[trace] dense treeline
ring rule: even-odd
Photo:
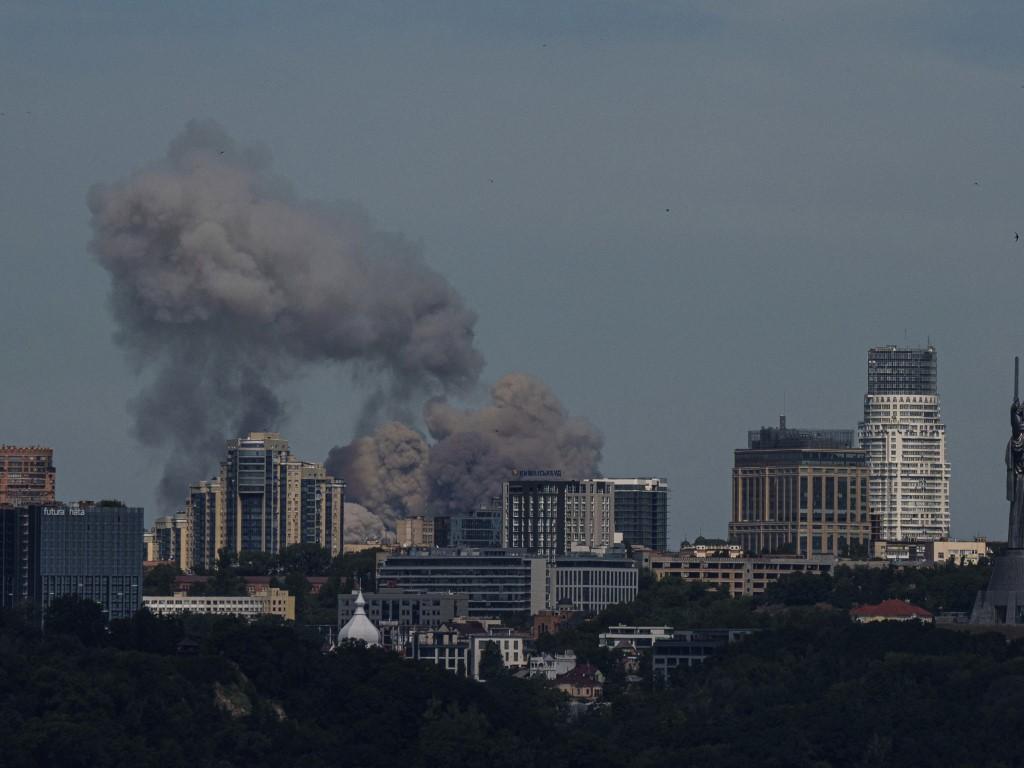
[[[980,569],[839,573],[810,590],[795,577],[761,600],[733,600],[698,583],[646,582],[637,603],[615,608],[543,642],[589,654],[610,672],[606,703],[580,716],[560,695],[541,684],[497,674],[483,685],[377,650],[350,646],[324,655],[319,637],[301,626],[268,620],[250,624],[223,618],[158,619],[145,612],[105,628],[97,605],[69,597],[55,602],[42,635],[35,619],[11,611],[0,616],[0,734],[3,765],[253,768],[268,766],[515,766],[523,768],[712,765],[718,766],[1019,765],[1016,735],[1024,726],[1024,645],[993,634],[971,635],[919,624],[852,624],[845,609],[853,594],[871,601],[908,592],[932,608],[961,604],[985,571]],[[683,627],[750,626],[759,631],[699,667],[678,670],[669,687],[656,689],[647,681],[630,684],[616,667],[616,655],[596,648],[600,626],[619,622]]]

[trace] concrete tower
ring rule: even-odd
[[[937,356],[934,347],[906,348],[889,346],[870,348],[868,355],[868,390],[864,402],[864,420],[859,426],[860,444],[867,451],[871,474],[870,493],[875,538],[898,541],[928,540],[948,537],[950,526],[949,492],[950,472],[937,385]]]

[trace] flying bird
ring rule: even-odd
[[[1019,241],[1020,237],[1019,233],[1015,232],[1015,242]]]

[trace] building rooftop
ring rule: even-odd
[[[762,427],[748,432],[748,449],[757,450],[821,448],[826,449],[849,449],[854,447],[854,430],[793,428],[787,427],[785,416],[781,416],[779,427]]]
[[[916,605],[897,599],[889,599],[875,605],[865,605],[854,608],[850,611],[850,615],[854,617],[913,618],[930,620],[934,617],[930,612]]]

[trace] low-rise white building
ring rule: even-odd
[[[575,668],[577,661],[574,651],[569,650],[562,653],[553,655],[545,653],[529,657],[529,677],[542,677],[548,680],[553,680],[557,677],[565,674]]]
[[[286,591],[275,588],[269,588],[265,591],[252,595],[238,596],[190,595],[185,592],[176,592],[171,596],[143,596],[143,606],[157,616],[170,616],[186,614],[232,616],[252,620],[262,616],[278,616],[287,620],[295,620],[295,598]]]
[[[637,650],[651,648],[657,640],[673,637],[673,628],[666,626],[651,626],[643,627],[618,625],[608,627],[608,630],[599,634],[599,646],[611,649],[627,646]]]

